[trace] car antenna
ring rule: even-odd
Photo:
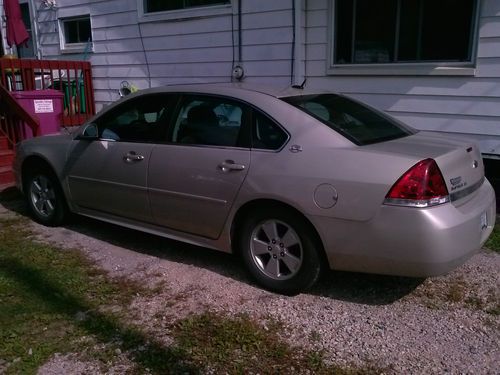
[[[305,83],[306,85],[307,78],[305,78],[303,82],[301,83],[303,84],[297,85],[292,85],[292,88],[299,89],[304,89]]]

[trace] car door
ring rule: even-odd
[[[185,232],[216,239],[220,234],[232,204],[247,174],[250,163],[250,152],[245,119],[249,109],[243,104],[227,98],[193,95],[184,95],[181,99],[175,116],[173,116],[167,143],[156,147],[151,154],[149,177],[149,192],[153,218],[158,225]]]
[[[166,123],[169,107],[169,97],[162,95],[148,95],[128,100],[96,120],[98,137],[93,139],[75,139],[76,143],[69,156],[68,183],[72,201],[82,208],[93,210],[147,222],[152,221],[148,198],[147,185],[148,168],[152,150],[159,139],[165,139]]]

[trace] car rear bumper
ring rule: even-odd
[[[316,216],[310,218],[318,229],[325,245],[326,254],[332,269],[415,277],[425,277],[443,274],[462,264],[483,246],[494,227],[496,214],[495,193],[489,182],[485,180],[484,184],[474,193],[474,197],[462,205],[456,206],[450,203],[425,209],[389,206],[381,206],[378,214],[369,221],[362,222],[341,220]]]

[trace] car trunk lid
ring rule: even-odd
[[[449,192],[452,203],[456,205],[462,204],[472,197],[472,193],[478,189],[484,180],[484,168],[481,155],[479,149],[472,141],[468,142],[461,139],[457,139],[430,132],[420,132],[414,135],[390,141],[362,147],[376,150],[414,157],[419,160],[430,158],[435,160],[442,174]]]

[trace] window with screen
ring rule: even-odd
[[[165,11],[178,10],[190,8],[203,7],[228,4],[230,3],[230,0],[171,0],[167,1],[163,0],[144,0],[144,12],[146,13],[161,12]]]
[[[350,64],[430,63],[470,62],[473,58],[474,38],[478,0],[335,0],[334,19],[333,61],[335,65]]]

